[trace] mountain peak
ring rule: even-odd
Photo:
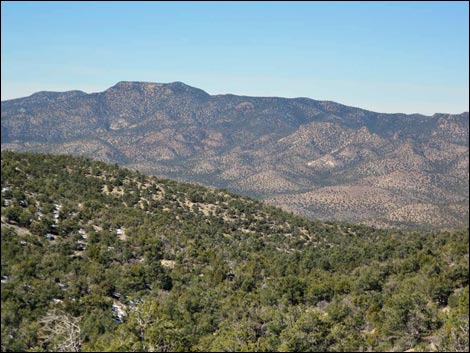
[[[149,82],[137,81],[119,81],[113,86],[109,88],[123,88],[142,87],[148,85],[152,85],[161,87],[162,86],[165,84],[161,83]]]
[[[179,93],[192,94],[200,96],[209,97],[208,93],[198,88],[190,86],[184,83],[179,81],[167,83],[148,82],[138,81],[120,81],[107,90],[125,90],[156,91],[163,90],[161,89],[171,90],[170,94],[171,93]]]

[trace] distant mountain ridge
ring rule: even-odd
[[[210,95],[203,91],[180,82],[167,83],[133,82],[122,81],[102,92],[89,94],[79,91],[57,92],[39,92],[27,97],[1,102],[1,129],[2,149],[83,155],[137,169],[143,172],[222,188],[263,199],[272,204],[313,219],[349,221],[379,226],[409,226],[445,228],[468,225],[469,177],[469,112],[455,115],[438,113],[433,116],[377,113],[328,101],[318,101],[307,98],[252,97],[231,95]]]

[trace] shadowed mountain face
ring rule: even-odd
[[[230,95],[212,95],[179,82],[166,84],[134,82],[121,82],[103,92],[90,94],[79,91],[62,92],[40,92],[28,97],[1,102],[1,127],[2,149],[83,155],[137,169],[143,172],[213,186],[264,199],[269,203],[314,219],[350,221],[379,226],[456,227],[468,224],[469,206],[469,112],[457,115],[437,114],[432,116],[376,113],[335,103],[304,98],[249,97]]]

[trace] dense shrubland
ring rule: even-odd
[[[47,350],[80,351],[317,351],[468,350],[469,275],[468,270],[468,229],[430,233],[383,230],[348,224],[312,222],[244,197],[217,190],[150,177],[109,164],[74,157],[2,152],[1,315],[2,351]]]

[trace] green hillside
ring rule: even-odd
[[[151,177],[113,165],[78,157],[1,152],[1,276],[1,351],[303,351],[468,350],[469,268],[468,229],[449,232],[424,233],[384,230],[348,224],[312,222],[254,200],[227,192]]]

